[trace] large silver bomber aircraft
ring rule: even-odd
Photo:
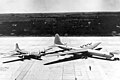
[[[96,48],[100,43],[102,42],[100,42],[93,44],[92,43],[85,45],[78,47],[80,48],[69,47],[62,43],[58,34],[56,34],[55,37],[56,38],[58,39],[55,41],[55,46],[56,46],[64,50],[68,50],[66,52],[60,53],[53,55],[51,56],[59,56],[70,55],[77,56],[81,56],[81,57],[86,59],[88,57],[98,57],[111,60],[119,60],[119,58],[114,56],[117,54],[119,54],[119,52],[114,52],[116,51],[110,52],[106,52],[100,51],[102,48],[93,49]]]

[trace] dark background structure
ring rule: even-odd
[[[17,14],[0,14],[0,36],[52,36],[58,33],[62,36],[106,36],[119,35],[120,31],[120,12],[85,12],[77,13],[73,12],[75,13],[35,13]]]

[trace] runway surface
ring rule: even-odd
[[[17,57],[9,58],[1,58],[5,55],[2,55],[10,51],[14,50],[15,46],[15,43],[19,43],[20,48],[24,49],[31,52],[38,52],[40,49],[41,51],[48,46],[52,45],[54,41],[54,37],[1,37],[0,40],[0,54],[1,52],[0,59],[0,80],[119,80],[120,78],[120,61],[112,61],[97,59],[93,58],[83,59],[74,59],[69,56],[65,56],[57,57],[56,56],[52,57],[42,57],[42,60],[33,60],[35,59],[21,61],[17,61],[3,64],[2,62],[12,60],[18,59]],[[101,47],[103,47],[103,51],[107,51],[108,52],[116,50],[120,50],[120,37],[61,37],[62,42],[67,43],[67,45],[75,47],[79,47],[80,45],[92,42],[94,43],[97,42],[102,42],[102,44],[98,46]]]

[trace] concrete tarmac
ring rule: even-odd
[[[58,56],[50,57],[42,57],[42,60],[36,60],[34,59],[21,61],[17,61],[3,64],[2,62],[12,60],[19,59],[15,57],[11,58],[1,58],[4,56],[3,53],[4,52],[8,52],[15,49],[14,48],[15,43],[19,43],[20,48],[30,51],[37,51],[42,50],[48,46],[52,45],[54,40],[54,37],[12,37],[7,38],[2,37],[4,38],[0,38],[0,41],[3,43],[0,43],[0,49],[1,53],[0,58],[0,80],[119,80],[120,78],[119,74],[120,70],[120,61],[111,61],[93,58],[84,59],[74,58],[70,57],[72,56],[64,56],[56,57]],[[120,50],[120,37],[61,37],[62,41],[63,42],[67,43],[69,46],[78,47],[83,44],[89,43],[92,42],[101,42],[103,43],[99,46],[102,47],[103,47],[103,51],[107,51],[107,52],[116,50]]]

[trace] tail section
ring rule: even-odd
[[[56,33],[55,37],[54,44],[63,45],[64,45],[61,41],[58,33],[57,35]]]
[[[18,45],[18,43],[16,43],[16,46],[15,51],[17,51],[17,52],[21,51]]]
[[[100,51],[102,48],[98,48],[94,49]]]

